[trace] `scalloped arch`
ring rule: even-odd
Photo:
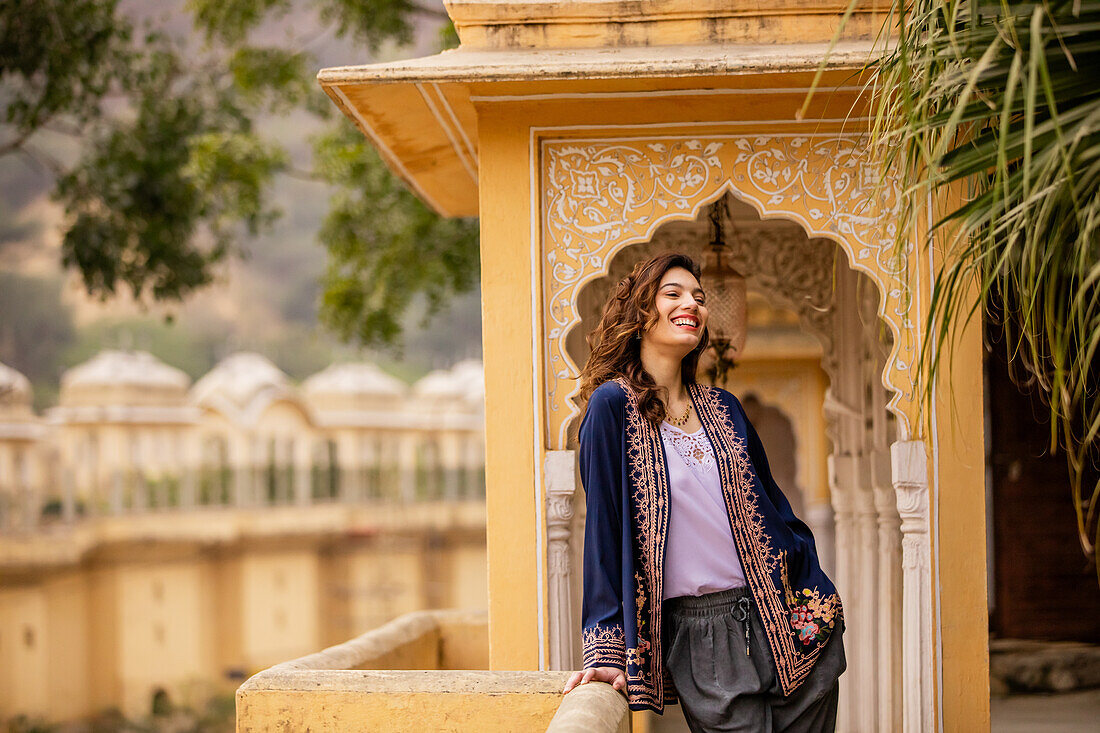
[[[579,412],[574,402],[579,371],[566,349],[567,335],[581,321],[576,299],[585,283],[607,274],[612,257],[624,247],[649,240],[659,226],[669,221],[694,219],[702,207],[729,191],[754,207],[762,219],[781,218],[797,222],[809,236],[832,239],[844,252],[851,268],[867,275],[882,294],[878,314],[892,331],[893,344],[881,379],[892,395],[887,407],[897,416],[900,439],[909,435],[916,388],[912,376],[919,339],[908,284],[913,246],[901,251],[894,245],[901,193],[897,180],[879,181],[864,136],[748,135],[718,135],[549,140],[541,141],[541,231],[547,439],[549,449],[565,449],[569,423]]]

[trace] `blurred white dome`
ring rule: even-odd
[[[484,375],[482,363],[475,360],[465,360],[455,365],[449,370],[435,370],[414,384],[413,391],[421,404],[425,406],[464,403],[470,405],[480,405],[484,400]]]
[[[461,398],[464,394],[462,381],[449,371],[445,370],[435,370],[416,382],[413,386],[413,393],[419,397],[430,398]]]
[[[314,408],[324,411],[373,410],[391,410],[399,406],[407,390],[406,385],[400,380],[386,373],[374,364],[362,362],[332,365],[304,381],[303,388],[307,399]]]
[[[31,384],[23,374],[12,368],[0,363],[0,405],[29,405],[33,395]]]
[[[161,361],[148,352],[138,351],[104,350],[89,360],[66,371],[61,378],[60,404],[65,405],[99,405],[179,403],[185,400],[190,379],[186,373]]]
[[[470,359],[457,363],[451,370],[452,374],[461,382],[465,391],[465,398],[467,402],[479,404],[484,402],[485,392],[484,369],[483,363],[477,360]]]
[[[374,364],[362,362],[331,365],[322,371],[306,379],[302,387],[308,395],[333,394],[339,395],[400,396],[406,392],[406,385],[398,379],[386,373]]]
[[[197,381],[191,391],[191,398],[199,404],[226,400],[237,409],[243,410],[262,393],[274,391],[281,392],[289,390],[289,380],[286,374],[265,357],[254,352],[239,352],[226,357],[209,372]]]

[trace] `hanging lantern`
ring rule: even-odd
[[[724,195],[714,203],[710,209],[711,239],[705,265],[702,270],[703,285],[708,294],[707,305],[709,311],[708,326],[713,362],[711,369],[713,381],[717,384],[724,382],[729,371],[744,348],[747,328],[746,308],[747,300],[746,282],[744,276],[728,263],[730,256],[725,237],[725,222],[729,217],[727,200]],[[731,230],[736,243],[736,231],[730,221]]]

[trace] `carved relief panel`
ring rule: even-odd
[[[912,304],[907,296],[910,251],[899,252],[894,243],[900,191],[893,180],[880,185],[863,141],[858,137],[746,136],[742,135],[616,140],[544,140],[541,144],[541,236],[545,366],[547,448],[565,448],[570,420],[580,411],[574,401],[579,371],[567,348],[568,333],[581,321],[577,303],[584,285],[608,273],[614,254],[629,245],[648,241],[659,226],[670,221],[695,219],[702,207],[729,191],[752,206],[763,219],[782,218],[799,224],[809,239],[826,238],[839,244],[853,269],[867,274],[883,295],[879,313],[892,331],[893,347],[882,381],[894,394],[890,406],[905,433],[915,392],[911,371],[920,337],[909,314]],[[815,290],[824,273],[801,267],[805,260],[789,249],[789,277],[776,273],[775,290]],[[830,331],[821,324],[806,324],[821,337]]]

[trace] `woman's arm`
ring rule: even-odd
[[[623,416],[625,396],[617,384],[609,383],[596,390],[591,397],[580,430],[579,453],[580,475],[586,496],[586,511],[583,570],[582,633],[585,670],[598,669],[594,678],[614,683],[618,690],[625,686],[626,649],[623,621],[622,586],[623,465],[622,446]],[[621,686],[618,679],[606,679],[612,669],[622,674]]]

